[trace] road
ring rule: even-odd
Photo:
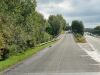
[[[38,73],[37,75],[52,75],[47,73],[56,73],[61,75],[65,75],[61,73],[65,73],[65,74],[66,75],[100,75],[100,67],[99,63],[98,63],[92,59],[91,58],[91,57],[86,54],[74,41],[72,34],[65,34],[61,40],[56,43],[56,44],[51,47],[49,47],[45,49],[37,54],[26,60],[22,63],[18,65],[11,69],[10,69],[3,74],[8,75],[36,75],[36,73]],[[57,74],[53,74],[55,75]]]
[[[87,39],[90,44],[100,53],[100,38],[98,38],[91,36],[86,36]]]

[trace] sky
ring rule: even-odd
[[[37,11],[43,14],[46,19],[49,19],[47,18],[51,15],[62,14],[63,16],[70,25],[71,25],[72,21],[74,20],[78,20],[83,22],[86,28],[93,28],[98,25],[100,25],[100,0],[37,0]]]

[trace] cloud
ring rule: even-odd
[[[47,17],[48,19],[49,15],[56,14],[61,14],[65,17],[67,21],[71,23],[72,20],[77,19],[82,20],[85,24],[86,27],[90,27],[89,23],[90,24],[92,24],[94,26],[93,24],[98,24],[100,23],[99,19],[100,21],[100,6],[99,8],[100,4],[100,0],[37,0],[37,11],[38,11],[43,14],[46,19]]]

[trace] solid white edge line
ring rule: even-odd
[[[90,46],[92,49],[95,49],[94,51],[90,51],[87,49],[83,47],[79,44],[78,44],[80,48],[86,52],[91,58],[91,59],[95,60],[95,61],[100,63],[100,58],[97,52],[95,48],[93,48],[93,45],[92,47]]]

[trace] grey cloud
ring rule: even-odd
[[[74,19],[79,19],[85,22],[85,24],[92,24],[90,23],[95,24],[99,24],[100,22],[100,6],[99,8],[100,4],[100,0],[37,0],[38,4],[39,3],[37,8],[39,12],[40,11],[41,12],[42,11],[50,15],[53,14],[61,14],[66,18],[70,18],[68,19],[69,21],[70,22]],[[52,3],[56,5],[57,3],[61,3],[64,2],[65,1],[69,2],[71,6],[73,9],[71,10],[67,10],[66,8],[62,9],[64,8],[53,7],[52,4]],[[49,7],[46,5],[51,4],[51,6]],[[93,24],[92,26],[94,26]]]

